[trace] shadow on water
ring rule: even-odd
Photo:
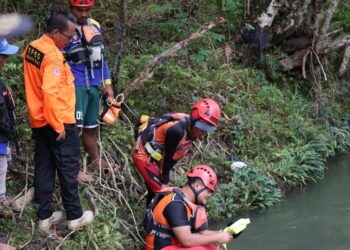
[[[285,200],[276,206],[261,212],[249,213],[240,217],[249,217],[252,222],[239,238],[231,242],[228,249],[233,250],[350,250],[350,154],[338,156],[330,160],[328,164],[328,170],[323,180],[315,184],[311,184],[302,190],[298,190],[288,194]]]

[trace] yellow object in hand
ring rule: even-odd
[[[225,228],[224,231],[227,232],[228,232],[234,235],[238,234],[244,230],[247,226],[249,223],[250,225],[250,220],[249,218],[245,219],[241,218],[231,225],[230,226]]]
[[[249,223],[250,225],[250,219],[248,218],[241,218],[234,223],[224,229],[224,232],[228,232],[232,234],[234,236],[240,233],[246,228]],[[227,245],[225,244],[223,244],[223,246],[226,250],[227,249]]]

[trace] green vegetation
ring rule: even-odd
[[[220,183],[219,190],[210,200],[208,206],[210,214],[214,219],[231,218],[243,210],[267,208],[278,202],[286,190],[304,186],[310,181],[315,182],[323,176],[326,170],[326,158],[348,148],[350,136],[349,121],[349,83],[332,74],[332,68],[328,68],[328,81],[324,83],[318,109],[322,112],[316,113],[311,80],[301,80],[298,72],[285,74],[278,71],[277,59],[285,56],[276,48],[270,48],[265,56],[267,64],[272,72],[272,80],[268,80],[262,68],[255,67],[245,68],[240,65],[240,44],[233,38],[242,16],[243,0],[231,0],[204,1],[199,9],[195,9],[197,1],[158,1],[130,1],[128,9],[127,38],[119,78],[118,92],[122,90],[137,77],[147,61],[188,36],[202,24],[209,21],[219,13],[224,15],[228,22],[217,27],[157,67],[154,76],[128,98],[127,104],[137,115],[144,114],[155,116],[170,112],[189,112],[191,104],[202,97],[209,97],[218,101],[222,107],[223,119],[218,130],[197,145],[190,156],[179,164],[177,184],[183,184],[185,171],[193,164],[206,163],[217,171]],[[111,178],[100,180],[96,172],[94,185],[81,186],[81,197],[84,208],[93,208],[97,214],[94,225],[65,238],[69,233],[64,225],[57,229],[57,237],[46,238],[37,231],[35,208],[31,205],[26,207],[20,219],[17,213],[12,221],[12,214],[0,220],[0,237],[8,237],[13,246],[22,246],[28,242],[27,249],[32,249],[36,246],[48,244],[52,250],[60,244],[62,249],[111,249],[141,249],[144,233],[141,225],[145,205],[143,197],[145,190],[140,177],[133,167],[130,155],[133,144],[133,131],[130,122],[124,119],[113,127],[101,127],[101,137],[104,156],[124,166],[124,171]],[[25,106],[21,59],[19,55],[10,59],[0,77],[11,86],[16,98],[18,121],[18,128],[21,140],[22,154],[9,169],[8,195],[15,195],[24,188],[25,180],[31,185],[33,169],[32,157],[33,151]],[[98,1],[92,16],[101,22],[104,29],[111,69],[114,61],[114,27],[118,10],[117,1]],[[28,36],[20,38],[18,44],[23,48],[29,41],[38,37],[42,30],[47,5],[26,0],[21,7],[12,5],[12,1],[2,1],[0,8],[9,11],[27,9],[37,23],[37,29]],[[247,163],[247,168],[232,170],[227,155],[233,153]],[[341,10],[336,17],[337,25],[343,27],[349,16]],[[224,58],[224,47],[229,45],[233,52],[230,61]],[[61,209],[58,190],[53,201]],[[339,57],[335,56],[329,60],[339,61]],[[132,114],[126,113],[131,120],[135,120]],[[26,168],[30,175],[25,178]]]

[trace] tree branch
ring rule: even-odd
[[[339,75],[341,76],[345,74],[349,61],[350,57],[350,46],[348,45],[345,50],[343,58],[339,71]]]
[[[201,37],[208,31],[216,26],[225,22],[225,19],[222,17],[216,17],[211,21],[201,26],[197,31],[193,33],[187,38],[182,41],[177,43],[172,47],[168,49],[160,54],[156,56],[145,64],[145,68],[133,82],[127,86],[123,92],[124,96],[127,97],[134,91],[140,89],[143,84],[146,80],[152,77],[154,68],[168,58],[174,55],[178,51],[188,46],[188,44],[197,39]]]
[[[318,46],[315,51],[319,55],[324,55],[336,50],[342,47],[346,46],[350,46],[350,35],[346,35],[344,36],[338,37],[332,40],[330,39],[325,39],[320,43],[318,43]],[[284,59],[279,61],[283,68],[283,71],[285,71],[298,67],[302,66],[303,61],[303,57],[306,52],[305,48],[304,50],[301,50],[297,51],[292,55],[287,58]]]
[[[310,50],[306,50],[308,51],[304,54],[302,62],[302,74],[304,79],[308,78],[306,76],[306,65],[307,59],[310,53]]]
[[[350,35],[346,35],[344,36],[338,37],[333,40],[327,42],[323,44],[323,45],[318,51],[319,54],[325,54],[338,49],[344,46],[346,46],[350,45]]]
[[[326,34],[329,28],[331,21],[333,17],[338,4],[339,4],[340,0],[333,0],[328,9],[327,14],[327,15],[323,24],[320,35],[322,36],[322,35]]]

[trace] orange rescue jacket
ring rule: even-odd
[[[180,120],[175,120],[167,122],[156,127],[154,136],[153,141],[158,145],[163,148],[163,159],[156,163],[162,172],[163,169],[164,151],[165,151],[164,147],[166,139],[167,130],[171,127],[179,123],[181,119],[189,118],[189,115],[180,113],[175,113],[170,115],[178,118]],[[187,138],[187,132],[185,134],[177,146],[176,152],[173,156],[173,160],[177,161],[184,157],[192,146],[193,141],[188,139]],[[139,143],[136,143],[133,148],[133,157],[142,161],[147,161],[151,159],[149,154],[146,150],[143,142],[140,139]]]
[[[76,123],[75,116],[75,95],[74,78],[69,66],[66,62],[62,53],[56,46],[53,40],[45,34],[42,37],[30,43],[23,54],[24,66],[24,75],[27,105],[29,114],[29,121],[31,128],[37,128],[42,127],[48,124],[58,133],[64,132],[64,123],[68,124],[72,124]]]
[[[172,231],[167,220],[163,214],[164,210],[170,202],[174,201],[176,195],[179,195],[182,201],[186,208],[187,214],[187,218],[190,223],[192,233],[197,233],[205,230],[208,228],[208,224],[207,215],[205,207],[198,205],[196,205],[186,199],[181,191],[176,188],[175,187],[171,193],[163,192],[156,193],[156,195],[151,202],[150,206],[146,212],[146,241],[146,250],[151,250],[155,249],[156,237],[165,238],[169,238],[171,242],[171,245],[180,245],[178,241]],[[158,201],[157,198],[157,194],[160,197],[165,196]]]

